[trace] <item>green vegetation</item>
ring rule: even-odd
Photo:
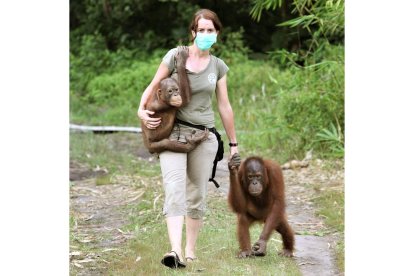
[[[125,175],[131,175],[138,174],[141,176],[150,176],[159,175],[159,163],[140,160],[136,153],[139,143],[136,139],[143,139],[136,134],[122,135],[122,142],[116,143],[116,141],[120,140],[115,137],[119,134],[105,135],[96,135],[89,133],[72,133],[70,136],[70,156],[71,160],[75,160],[80,163],[87,165],[90,169],[94,169],[98,168],[106,170],[111,174],[121,173]],[[109,182],[106,176],[97,180],[97,184],[104,184]]]
[[[332,228],[343,237],[344,233],[344,191],[329,190],[327,191],[323,191],[319,197],[314,200],[317,206],[318,210],[317,214],[323,217],[325,222],[328,226]],[[345,245],[342,237],[338,243],[335,248],[337,254],[336,259],[338,266],[341,271],[344,271],[344,261],[345,255],[344,250]]]
[[[130,204],[123,208],[122,213],[129,214],[129,222],[119,230],[126,233],[132,234],[133,238],[116,250],[104,251],[93,243],[82,242],[87,238],[71,230],[70,239],[71,246],[76,246],[75,251],[83,251],[83,256],[88,253],[98,254],[101,259],[111,262],[105,264],[105,270],[108,275],[138,275],[182,274],[183,272],[171,271],[160,265],[160,255],[169,250],[164,219],[162,214],[163,194],[159,163],[141,159],[135,154],[142,142],[136,140],[136,135],[127,133],[106,135],[95,135],[84,133],[71,133],[71,147],[70,152],[71,160],[86,165],[91,169],[98,167],[108,170],[109,174],[103,183],[103,178],[98,178],[95,184],[100,185],[113,183],[129,185],[139,191],[145,191],[137,203]],[[205,218],[205,223],[198,242],[200,262],[190,265],[183,273],[197,273],[202,272],[211,275],[233,274],[238,275],[267,275],[270,270],[273,275],[300,275],[295,261],[278,256],[276,252],[280,250],[282,245],[280,235],[274,233],[268,244],[268,256],[264,258],[255,258],[244,260],[239,260],[234,256],[238,250],[238,246],[234,236],[236,223],[234,214],[230,212],[226,201],[222,196],[210,194],[208,198],[209,208]],[[326,188],[320,185],[306,187],[317,191],[318,196],[314,198],[317,214],[323,218],[328,228],[316,233],[301,233],[322,236],[334,233],[340,237],[338,244],[331,244],[337,252],[337,262],[341,270],[344,271],[344,244],[343,240],[344,226],[344,193],[340,190]],[[70,215],[70,226],[72,230],[77,227],[77,220],[86,220],[75,213]],[[252,238],[260,235],[261,225],[255,225],[251,230]],[[325,169],[337,171],[340,167],[333,163]],[[108,238],[101,235],[94,238],[101,240]],[[72,267],[74,275],[78,268]],[[211,265],[212,260],[221,260],[214,262],[214,266]]]
[[[212,51],[229,65],[228,82],[229,95],[235,114],[236,126],[241,153],[246,155],[260,152],[267,157],[275,157],[282,162],[291,159],[302,159],[306,151],[313,149],[314,154],[321,157],[343,158],[344,153],[344,48],[342,40],[344,32],[343,21],[343,1],[319,1],[313,4],[303,0],[295,0],[288,22],[279,23],[284,27],[296,30],[301,38],[301,45],[298,49],[289,51],[283,48],[277,48],[270,51],[267,59],[251,59],[248,55],[255,55],[244,42],[249,35],[243,27],[226,31],[222,41]],[[100,32],[91,33],[82,28],[82,24],[71,31],[72,40],[70,60],[71,64],[70,73],[71,82],[70,97],[70,122],[81,124],[137,126],[138,122],[136,111],[142,93],[151,80],[163,56],[169,49],[159,47],[150,51],[143,46],[128,47],[127,43],[119,43],[115,50],[108,46],[108,34]],[[253,1],[254,7],[251,11],[253,18],[263,20],[262,11],[280,9],[283,1],[277,0]],[[218,113],[216,119],[218,131],[224,132]],[[79,12],[80,6],[73,4],[73,13]],[[134,3],[128,0],[125,4],[130,8]],[[174,45],[185,43],[178,39]],[[89,19],[99,15],[91,13]],[[150,35],[147,40],[157,40]],[[279,34],[290,39],[285,33]],[[138,7],[139,12],[145,7]]]
[[[302,159],[308,150],[313,149],[314,158],[343,158],[345,125],[344,110],[344,1],[338,0],[309,1],[305,0],[251,0],[249,6],[232,0],[202,2],[203,6],[217,11],[225,26],[213,53],[224,60],[230,68],[227,79],[229,96],[235,115],[235,123],[242,156],[257,154],[284,162],[291,159]],[[187,27],[191,14],[200,7],[186,1],[139,1],[126,0],[117,2],[71,1],[70,64],[70,123],[100,125],[139,126],[136,111],[142,93],[153,77],[163,57],[170,48],[187,43]],[[234,238],[234,218],[227,209],[225,201],[212,198],[210,204],[215,206],[208,215],[199,243],[204,255],[199,263],[192,265],[186,271],[207,273],[213,275],[221,274],[242,275],[248,274],[265,275],[271,270],[274,275],[300,275],[293,262],[271,254],[267,257],[241,261],[234,258],[237,245],[228,241]],[[111,263],[109,269],[112,275],[166,274],[167,270],[160,271],[159,252],[169,250],[154,245],[154,240],[165,247],[168,243],[159,208],[154,208],[155,200],[162,192],[160,185],[153,185],[145,194],[139,205],[132,207],[130,222],[124,230],[133,232],[137,237],[120,253],[108,252]],[[122,146],[112,142],[110,136],[71,133],[70,158],[93,168],[107,169],[110,176],[99,178],[96,183],[100,185],[110,184],[112,174],[137,175],[153,180],[160,172],[158,163],[139,160],[134,147],[136,136],[131,135]],[[344,226],[343,212],[344,192],[324,191],[315,201],[327,224],[343,236]],[[343,272],[344,242],[337,244],[338,262]],[[216,128],[225,133],[218,112],[216,112]],[[273,249],[281,247],[280,241],[273,239],[268,246]],[[211,260],[223,259],[212,266]],[[77,223],[71,216],[71,228]],[[252,234],[257,234],[260,228],[254,228]],[[77,240],[71,235],[71,243]],[[170,274],[181,274],[176,270]]]
[[[207,275],[267,275],[270,270],[273,275],[301,275],[294,260],[278,256],[276,252],[280,250],[282,243],[279,235],[275,235],[268,243],[269,255],[265,258],[254,258],[243,260],[235,258],[238,248],[238,244],[234,242],[235,224],[235,217],[228,209],[226,201],[221,197],[209,197],[209,203],[211,207],[205,218],[205,223],[198,239],[199,261],[189,265],[184,271],[173,271],[160,265],[160,254],[168,251],[168,238],[165,234],[165,225],[159,208],[153,209],[153,202],[157,194],[162,192],[160,186],[151,187],[152,192],[145,196],[139,205],[132,207],[130,214],[141,214],[137,216],[131,216],[131,224],[125,227],[125,231],[134,231],[135,239],[119,254],[113,257],[108,269],[109,275],[180,275],[184,273],[207,273]],[[261,226],[257,225],[251,228],[252,236],[258,236],[261,230]],[[153,240],[157,241],[155,245]]]
[[[122,179],[128,179],[126,184],[144,192],[138,203],[128,205],[123,213],[129,214],[129,223],[122,227],[120,231],[133,234],[134,238],[120,248],[112,251],[104,251],[93,243],[84,243],[85,237],[71,231],[70,240],[71,245],[76,246],[76,251],[98,254],[101,259],[111,261],[105,264],[105,270],[108,275],[154,275],[192,273],[204,272],[208,275],[244,275],[248,274],[265,275],[270,271],[278,275],[301,275],[294,260],[281,257],[276,254],[281,248],[282,244],[280,235],[274,234],[268,244],[269,255],[265,258],[255,258],[244,260],[240,260],[234,257],[238,251],[238,246],[234,236],[236,223],[234,214],[228,209],[227,201],[220,195],[210,195],[208,199],[209,208],[205,218],[204,226],[198,241],[199,255],[200,261],[190,265],[185,271],[172,271],[160,265],[161,255],[169,250],[164,219],[162,213],[163,191],[161,181],[159,164],[138,159],[133,153],[141,142],[134,141],[136,135],[130,134],[95,135],[84,133],[71,133],[71,143],[70,156],[72,161],[87,165],[92,169],[98,166],[107,169],[117,184]],[[260,224],[251,228],[252,237],[260,236],[261,228]],[[70,226],[72,230],[77,227],[77,221],[76,214],[71,214],[70,219]],[[72,267],[73,276],[78,268]],[[102,184],[98,177],[96,185]],[[139,176],[138,181],[134,181],[134,176]],[[99,241],[106,237],[96,237]],[[109,179],[106,185],[114,182]],[[212,260],[221,260],[216,262],[212,265]]]
[[[282,70],[269,61],[251,60],[229,62],[230,70],[228,74],[228,86],[229,96],[235,113],[236,125],[241,150],[248,154],[259,150],[268,156],[277,156],[282,161],[291,158],[303,158],[305,151],[314,148],[316,152],[324,156],[334,155],[338,157],[343,156],[343,137],[341,133],[344,128],[344,85],[343,46],[329,46],[328,60],[315,65],[302,68],[292,67]],[[85,86],[73,80],[70,100],[71,106],[71,122],[81,124],[138,126],[136,111],[141,94],[152,78],[162,57],[160,50],[146,61],[131,61],[130,65],[115,71],[110,70],[94,76]],[[321,139],[320,135],[334,123],[338,126],[339,142],[333,145]],[[77,68],[86,76],[91,75],[96,69],[85,66]],[[217,112],[216,124],[220,131],[224,131]]]

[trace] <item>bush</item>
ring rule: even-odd
[[[160,62],[153,62],[135,62],[131,67],[122,69],[115,73],[105,73],[95,77],[89,81],[85,88],[85,96],[74,93],[71,96],[71,112],[72,116],[71,121],[74,123],[83,123],[103,125],[107,124],[124,125],[135,125],[138,123],[136,115],[136,111],[139,104],[140,98],[144,90],[151,80]]]
[[[86,87],[91,80],[100,75],[105,74],[115,73],[126,68],[133,66],[133,63],[140,59],[147,61],[153,57],[159,55],[159,51],[155,51],[151,56],[144,52],[138,49],[134,50],[129,50],[122,48],[114,52],[112,52],[106,49],[105,40],[103,36],[97,34],[95,35],[84,35],[76,51],[71,50],[70,57],[70,90],[82,96],[87,94]]]
[[[327,156],[341,157],[341,149],[344,125],[344,85],[343,46],[328,46],[326,53],[326,60],[308,67],[291,67],[281,70],[270,61],[249,60],[235,54],[229,63],[224,59],[230,68],[228,75],[228,93],[235,115],[235,121],[240,148],[244,155],[260,152],[263,156],[274,157],[281,161],[293,158],[302,159],[307,150],[314,147],[314,152]],[[142,93],[151,80],[166,50],[159,50],[151,57],[145,56],[139,60],[121,60],[118,65],[106,69],[104,73],[97,73],[86,83],[83,93],[71,90],[71,123],[95,124],[138,125],[136,111]],[[218,112],[216,112],[217,129],[225,133]],[[114,63],[115,55],[111,55],[107,62]],[[322,134],[329,135],[328,140],[322,140]],[[336,136],[332,129],[332,123],[337,128]],[[88,66],[79,68],[88,73]],[[120,53],[123,58],[128,54]]]
[[[230,65],[239,63],[247,61],[247,57],[250,52],[249,48],[245,46],[243,39],[244,31],[243,27],[240,27],[239,31],[232,32],[228,29],[224,30],[222,35],[219,40],[217,44],[214,45],[212,49],[212,53],[217,56],[226,61],[227,64]]]

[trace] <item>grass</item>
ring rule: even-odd
[[[329,190],[324,192],[321,196],[315,199],[315,201],[319,209],[317,214],[325,218],[325,223],[329,226],[335,228],[339,232],[344,232],[344,193],[340,191]]]
[[[280,257],[276,254],[281,248],[282,243],[279,235],[274,233],[268,244],[268,255],[264,258],[252,258],[241,260],[235,258],[238,249],[235,226],[235,216],[229,211],[226,199],[220,196],[209,196],[209,210],[206,215],[204,226],[198,240],[198,253],[199,261],[188,266],[185,270],[173,271],[163,267],[160,263],[162,255],[169,250],[165,224],[162,213],[162,189],[159,165],[157,161],[149,162],[138,157],[137,153],[142,145],[135,134],[127,134],[95,135],[88,133],[70,133],[70,160],[88,165],[91,169],[98,167],[107,169],[110,174],[96,179],[96,185],[110,185],[112,177],[130,175],[128,185],[136,186],[145,190],[144,195],[137,204],[128,205],[125,210],[129,215],[129,223],[123,227],[122,231],[133,233],[134,238],[116,250],[104,252],[93,244],[80,242],[84,239],[71,231],[70,238],[71,247],[76,246],[71,250],[92,253],[104,260],[110,260],[109,264],[105,263],[105,272],[111,275],[175,275],[199,273],[210,275],[301,275],[293,260]],[[323,189],[319,188],[320,194],[314,201],[317,208],[317,215],[323,217],[326,224],[330,229],[343,237],[344,230],[344,192],[333,189]],[[340,269],[344,272],[344,247],[343,238],[339,238],[340,242],[334,245],[337,253],[337,263]],[[260,233],[262,226],[256,225],[251,228],[252,242],[256,240]],[[76,214],[70,214],[70,229],[76,228]],[[332,170],[340,170],[341,166],[333,162],[325,169]],[[71,265],[72,275],[76,272],[76,268]],[[139,181],[134,181],[134,176],[139,176]]]
[[[70,153],[71,159],[87,165],[92,169],[99,168],[108,170],[109,174],[113,174],[121,171],[123,175],[134,174],[138,174],[141,176],[153,176],[158,174],[160,170],[158,162],[144,162],[136,155],[141,149],[142,151],[140,137],[136,134],[127,134],[123,133],[107,135],[97,135],[90,133],[71,133],[70,138]],[[108,175],[98,179],[98,183],[103,184],[108,183]]]
[[[108,169],[109,175],[96,179],[96,185],[110,185],[112,176],[123,175],[131,175],[129,184],[146,190],[139,203],[127,206],[125,211],[129,214],[129,224],[125,225],[121,230],[134,234],[134,238],[116,250],[104,252],[93,244],[81,242],[84,237],[75,235],[71,230],[70,239],[71,247],[76,246],[71,250],[85,252],[91,252],[104,260],[110,260],[109,264],[105,263],[105,272],[111,275],[171,275],[199,273],[210,275],[301,275],[293,260],[280,257],[276,254],[281,248],[282,243],[279,235],[274,233],[268,244],[268,255],[264,258],[250,258],[246,260],[240,260],[235,257],[238,249],[235,226],[235,216],[229,211],[226,199],[220,196],[209,196],[209,210],[206,215],[204,226],[198,240],[198,253],[199,261],[190,265],[184,270],[172,271],[163,267],[160,263],[161,256],[169,250],[165,224],[162,213],[162,189],[159,164],[155,161],[151,162],[139,158],[136,153],[140,149],[141,141],[137,139],[136,134],[126,134],[96,135],[85,133],[70,133],[70,152],[71,160],[87,165],[92,169],[98,166]],[[343,236],[344,230],[344,192],[331,189],[320,189],[320,195],[314,201],[317,208],[317,214],[324,218],[326,224],[335,232]],[[335,245],[337,256],[337,263],[340,269],[344,272],[344,243],[340,242]],[[251,228],[252,243],[259,236],[262,226],[256,225]],[[70,214],[70,229],[76,228],[76,214]],[[340,170],[337,164],[333,163],[327,169]],[[76,272],[76,268],[71,266],[72,274]],[[138,181],[133,180],[134,176],[140,176]]]
[[[164,218],[161,212],[163,201],[163,192],[158,164],[139,159],[127,149],[123,150],[119,149],[112,135],[98,135],[71,133],[71,160],[82,163],[86,162],[92,168],[97,165],[108,168],[109,173],[115,177],[119,174],[130,173],[132,177],[138,175],[141,181],[134,182],[132,178],[129,184],[146,190],[139,203],[127,205],[124,210],[129,216],[129,223],[120,230],[133,234],[134,238],[112,251],[103,252],[103,248],[98,248],[92,243],[81,243],[83,237],[71,230],[70,239],[71,251],[79,251],[90,254],[99,255],[100,265],[106,267],[101,270],[107,275],[177,275],[199,273],[210,275],[301,275],[294,260],[278,256],[277,252],[281,250],[282,244],[279,234],[274,233],[268,244],[268,255],[263,258],[258,257],[241,260],[235,257],[238,251],[238,243],[236,239],[236,219],[234,214],[230,212],[225,196],[211,195],[208,199],[209,208],[204,221],[204,225],[197,244],[199,261],[189,265],[185,270],[171,270],[161,265],[160,261],[164,253],[169,252],[169,245]],[[252,242],[256,240],[260,234],[262,225],[256,225],[251,228]],[[133,140],[130,135],[122,134],[128,138],[116,137],[122,141],[129,141],[131,148],[135,148]],[[76,225],[76,214],[71,212],[70,218],[70,229],[74,229]],[[143,176],[138,168],[146,167],[148,176]],[[71,275],[75,275],[80,269],[71,265]],[[86,267],[93,264],[81,263]],[[100,240],[104,237],[96,237]]]
[[[321,196],[320,196],[313,200],[316,204],[318,209],[317,214],[318,215],[323,217],[326,225],[336,230],[339,235],[344,236],[344,192],[342,191],[329,190],[322,192]],[[344,240],[341,238],[335,248],[337,265],[342,272],[345,268],[345,247]]]
[[[161,256],[169,250],[169,244],[166,233],[166,226],[163,218],[157,211],[153,210],[143,213],[141,217],[133,218],[134,222],[127,227],[135,229],[137,238],[130,242],[123,252],[125,252],[110,264],[108,275],[178,275],[198,273],[209,275],[301,275],[294,260],[278,256],[277,252],[281,249],[281,241],[280,236],[274,234],[268,244],[268,255],[263,258],[258,257],[241,260],[235,257],[238,250],[238,244],[235,238],[235,217],[228,209],[225,197],[209,197],[209,211],[205,217],[204,226],[201,232],[197,243],[198,249],[197,253],[199,260],[191,264],[184,270],[172,270],[160,265]],[[252,241],[258,238],[261,230],[261,225],[256,225],[251,228]]]
[[[229,63],[228,86],[229,97],[235,114],[235,122],[241,156],[256,155],[276,159],[281,163],[293,159],[301,160],[310,148],[314,148],[314,158],[329,156],[330,151],[337,151],[336,145],[319,143],[317,134],[323,133],[334,122],[339,122],[337,130],[344,131],[344,80],[343,47],[332,46],[326,54],[326,59],[334,61],[310,68],[287,68],[282,70],[273,62],[252,60]],[[160,266],[160,258],[168,249],[166,229],[160,209],[161,200],[153,202],[162,192],[160,185],[147,185],[145,194],[140,203],[129,207],[130,223],[123,229],[134,233],[136,237],[119,250],[100,253],[102,258],[111,262],[107,266],[110,275],[167,275],[202,273],[209,275],[301,275],[292,260],[279,257],[276,252],[281,246],[280,237],[274,234],[268,246],[268,257],[243,260],[236,259],[237,246],[234,216],[227,209],[227,202],[221,198],[210,198],[210,209],[198,242],[200,262],[190,266],[183,271],[171,271]],[[128,63],[126,58],[119,67],[101,66],[88,69],[81,67],[83,56],[71,58],[70,122],[80,124],[101,125],[137,126],[136,108],[142,93],[152,78],[164,52],[156,56]],[[118,174],[142,177],[151,181],[160,174],[159,164],[155,160],[151,162],[144,161],[138,157],[140,148],[135,134],[128,135],[119,142],[113,135],[101,135],[70,133],[70,159],[86,165],[91,169],[106,169],[109,175],[98,178],[95,184],[106,185],[111,184],[111,177]],[[343,235],[343,194],[332,191],[316,199],[319,215],[323,216],[327,224]],[[343,268],[344,244],[337,244],[339,266]],[[260,226],[252,227],[252,241],[259,235]],[[224,135],[224,129],[216,111],[217,129]],[[76,221],[71,218],[71,229]],[[328,137],[330,141],[340,134]],[[103,59],[92,57],[94,61]],[[76,243],[75,236],[70,241]],[[86,248],[90,245],[79,245]]]

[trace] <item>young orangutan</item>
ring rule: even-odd
[[[186,105],[191,100],[191,92],[188,77],[185,71],[185,66],[188,55],[188,47],[179,46],[176,54],[178,82],[172,78],[167,78],[161,81],[157,90],[152,96],[147,105],[148,110],[155,111],[151,117],[157,117],[161,118],[161,123],[156,129],[150,129],[141,121],[142,134],[144,143],[150,153],[159,153],[166,150],[177,152],[188,152],[194,149],[197,145],[208,137],[209,132],[207,128],[202,135],[198,136],[192,135],[186,136],[186,143],[170,140],[168,138],[173,128],[177,109]]]
[[[294,243],[294,234],[287,220],[285,209],[285,204],[284,183],[282,171],[280,167],[276,162],[269,160],[265,160],[260,157],[250,157],[240,164],[240,157],[235,154],[229,162],[228,166],[230,173],[230,186],[228,200],[232,209],[237,215],[238,224],[237,227],[237,234],[240,246],[240,250],[238,257],[242,258],[250,256],[264,256],[266,252],[267,243],[274,230],[281,234],[283,242],[283,251],[279,254],[289,257],[293,257]],[[264,222],[264,226],[259,238],[251,248],[249,228],[254,222]]]

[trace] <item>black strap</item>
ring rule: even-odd
[[[223,154],[224,150],[223,146],[223,142],[221,139],[221,137],[217,130],[214,127],[212,132],[216,135],[216,136],[218,144],[218,148],[215,159],[214,160],[211,178],[208,180],[215,184],[216,188],[218,188],[220,187],[218,183],[214,179],[216,171],[218,161],[222,160],[223,158]]]
[[[217,189],[218,188],[220,187],[218,183],[214,179],[216,171],[218,161],[216,157],[216,159],[214,161],[213,165],[212,174],[211,178],[208,180],[214,183]]]
[[[176,118],[175,121],[177,123],[187,126],[201,130],[205,130],[207,128],[209,131],[214,132],[215,128],[214,127],[212,128],[208,128],[202,125],[198,125],[192,124],[188,122],[180,120],[181,119]]]
[[[212,178],[210,178],[209,181],[213,182],[217,189],[218,188],[220,187],[216,180]],[[215,169],[212,171],[215,172]]]

